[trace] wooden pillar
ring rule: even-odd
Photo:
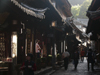
[[[98,40],[98,45],[97,43],[98,47],[98,53],[100,53],[100,40]],[[97,57],[99,64],[100,62],[100,56],[99,54],[98,59]]]
[[[11,31],[9,34],[9,39],[8,37],[9,41],[7,42],[8,44],[8,55],[6,56],[11,57]],[[12,75],[12,63],[9,63],[8,68],[8,75]]]
[[[55,51],[56,47],[55,49],[56,44],[55,31],[55,29],[53,35],[54,35],[53,38],[53,44],[52,57],[52,66],[54,70],[55,68],[55,61],[56,63],[55,58],[55,53],[56,49]]]
[[[34,37],[33,44],[33,58],[35,62],[36,58],[35,46],[36,34],[36,29],[34,25],[33,33],[34,31],[33,36],[34,36],[33,39]]]
[[[61,54],[61,42],[58,42],[57,47],[58,53]]]

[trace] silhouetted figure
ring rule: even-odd
[[[82,48],[81,55],[81,60],[83,63],[84,60],[85,52]]]
[[[90,66],[89,66],[91,63],[91,68],[93,72],[94,70],[94,62],[95,64],[94,56],[94,52],[93,54],[92,49],[89,49],[88,53],[87,54],[88,59],[87,57],[88,63],[88,72],[90,70]]]
[[[64,59],[64,65],[66,71],[68,67],[68,64],[69,60],[68,60],[70,55],[68,51],[66,50],[62,55],[63,61]]]
[[[76,71],[78,63],[79,59],[79,54],[78,50],[75,50],[74,55],[74,68]]]
[[[26,58],[26,60],[23,64],[21,68],[23,70],[24,74],[25,75],[34,75],[34,71],[36,71],[36,64],[35,64],[33,60],[32,62],[33,55],[32,54],[28,54]]]

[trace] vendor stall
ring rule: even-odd
[[[7,71],[10,71],[11,65],[12,61],[13,62],[12,58],[2,58],[2,60],[0,62],[0,75],[9,75],[9,72]]]

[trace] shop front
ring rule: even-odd
[[[8,72],[8,67],[7,65],[6,67],[7,63],[5,63],[4,58],[6,58],[6,54],[4,53],[6,53],[5,49],[6,51],[5,46],[6,46],[5,41],[5,33],[0,33],[0,75],[3,75],[5,73],[3,72]]]
[[[12,75],[12,72],[11,71],[13,67],[12,66],[14,65],[12,65],[14,62],[16,65],[17,62],[16,57],[17,59],[17,34],[15,32],[10,35],[9,31],[8,33],[6,32],[0,32],[0,75]],[[15,63],[15,62],[16,62],[16,63]]]

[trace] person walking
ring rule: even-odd
[[[69,60],[68,59],[70,55],[68,51],[67,52],[67,48],[64,53],[62,55],[63,61],[64,59],[64,66],[66,71],[68,68],[68,64]]]
[[[95,61],[94,58],[94,54],[92,50],[93,49],[89,49],[88,53],[87,54],[88,67],[88,72],[90,69],[89,63],[90,65],[91,63],[91,68],[93,72],[94,70],[94,65]]]
[[[41,48],[39,44],[39,40],[37,38],[36,41],[36,46],[35,44],[36,54],[37,58],[40,58],[40,54]]]
[[[81,60],[83,63],[84,60],[85,52],[82,48],[81,54],[80,52],[81,56]]]
[[[22,69],[24,74],[22,75],[34,75],[34,71],[36,71],[36,64],[35,64],[33,60],[32,62],[33,55],[29,53],[28,55],[27,53],[26,61],[22,64],[21,71]]]
[[[78,63],[79,59],[79,53],[77,49],[76,49],[74,53],[74,68],[76,71]]]

